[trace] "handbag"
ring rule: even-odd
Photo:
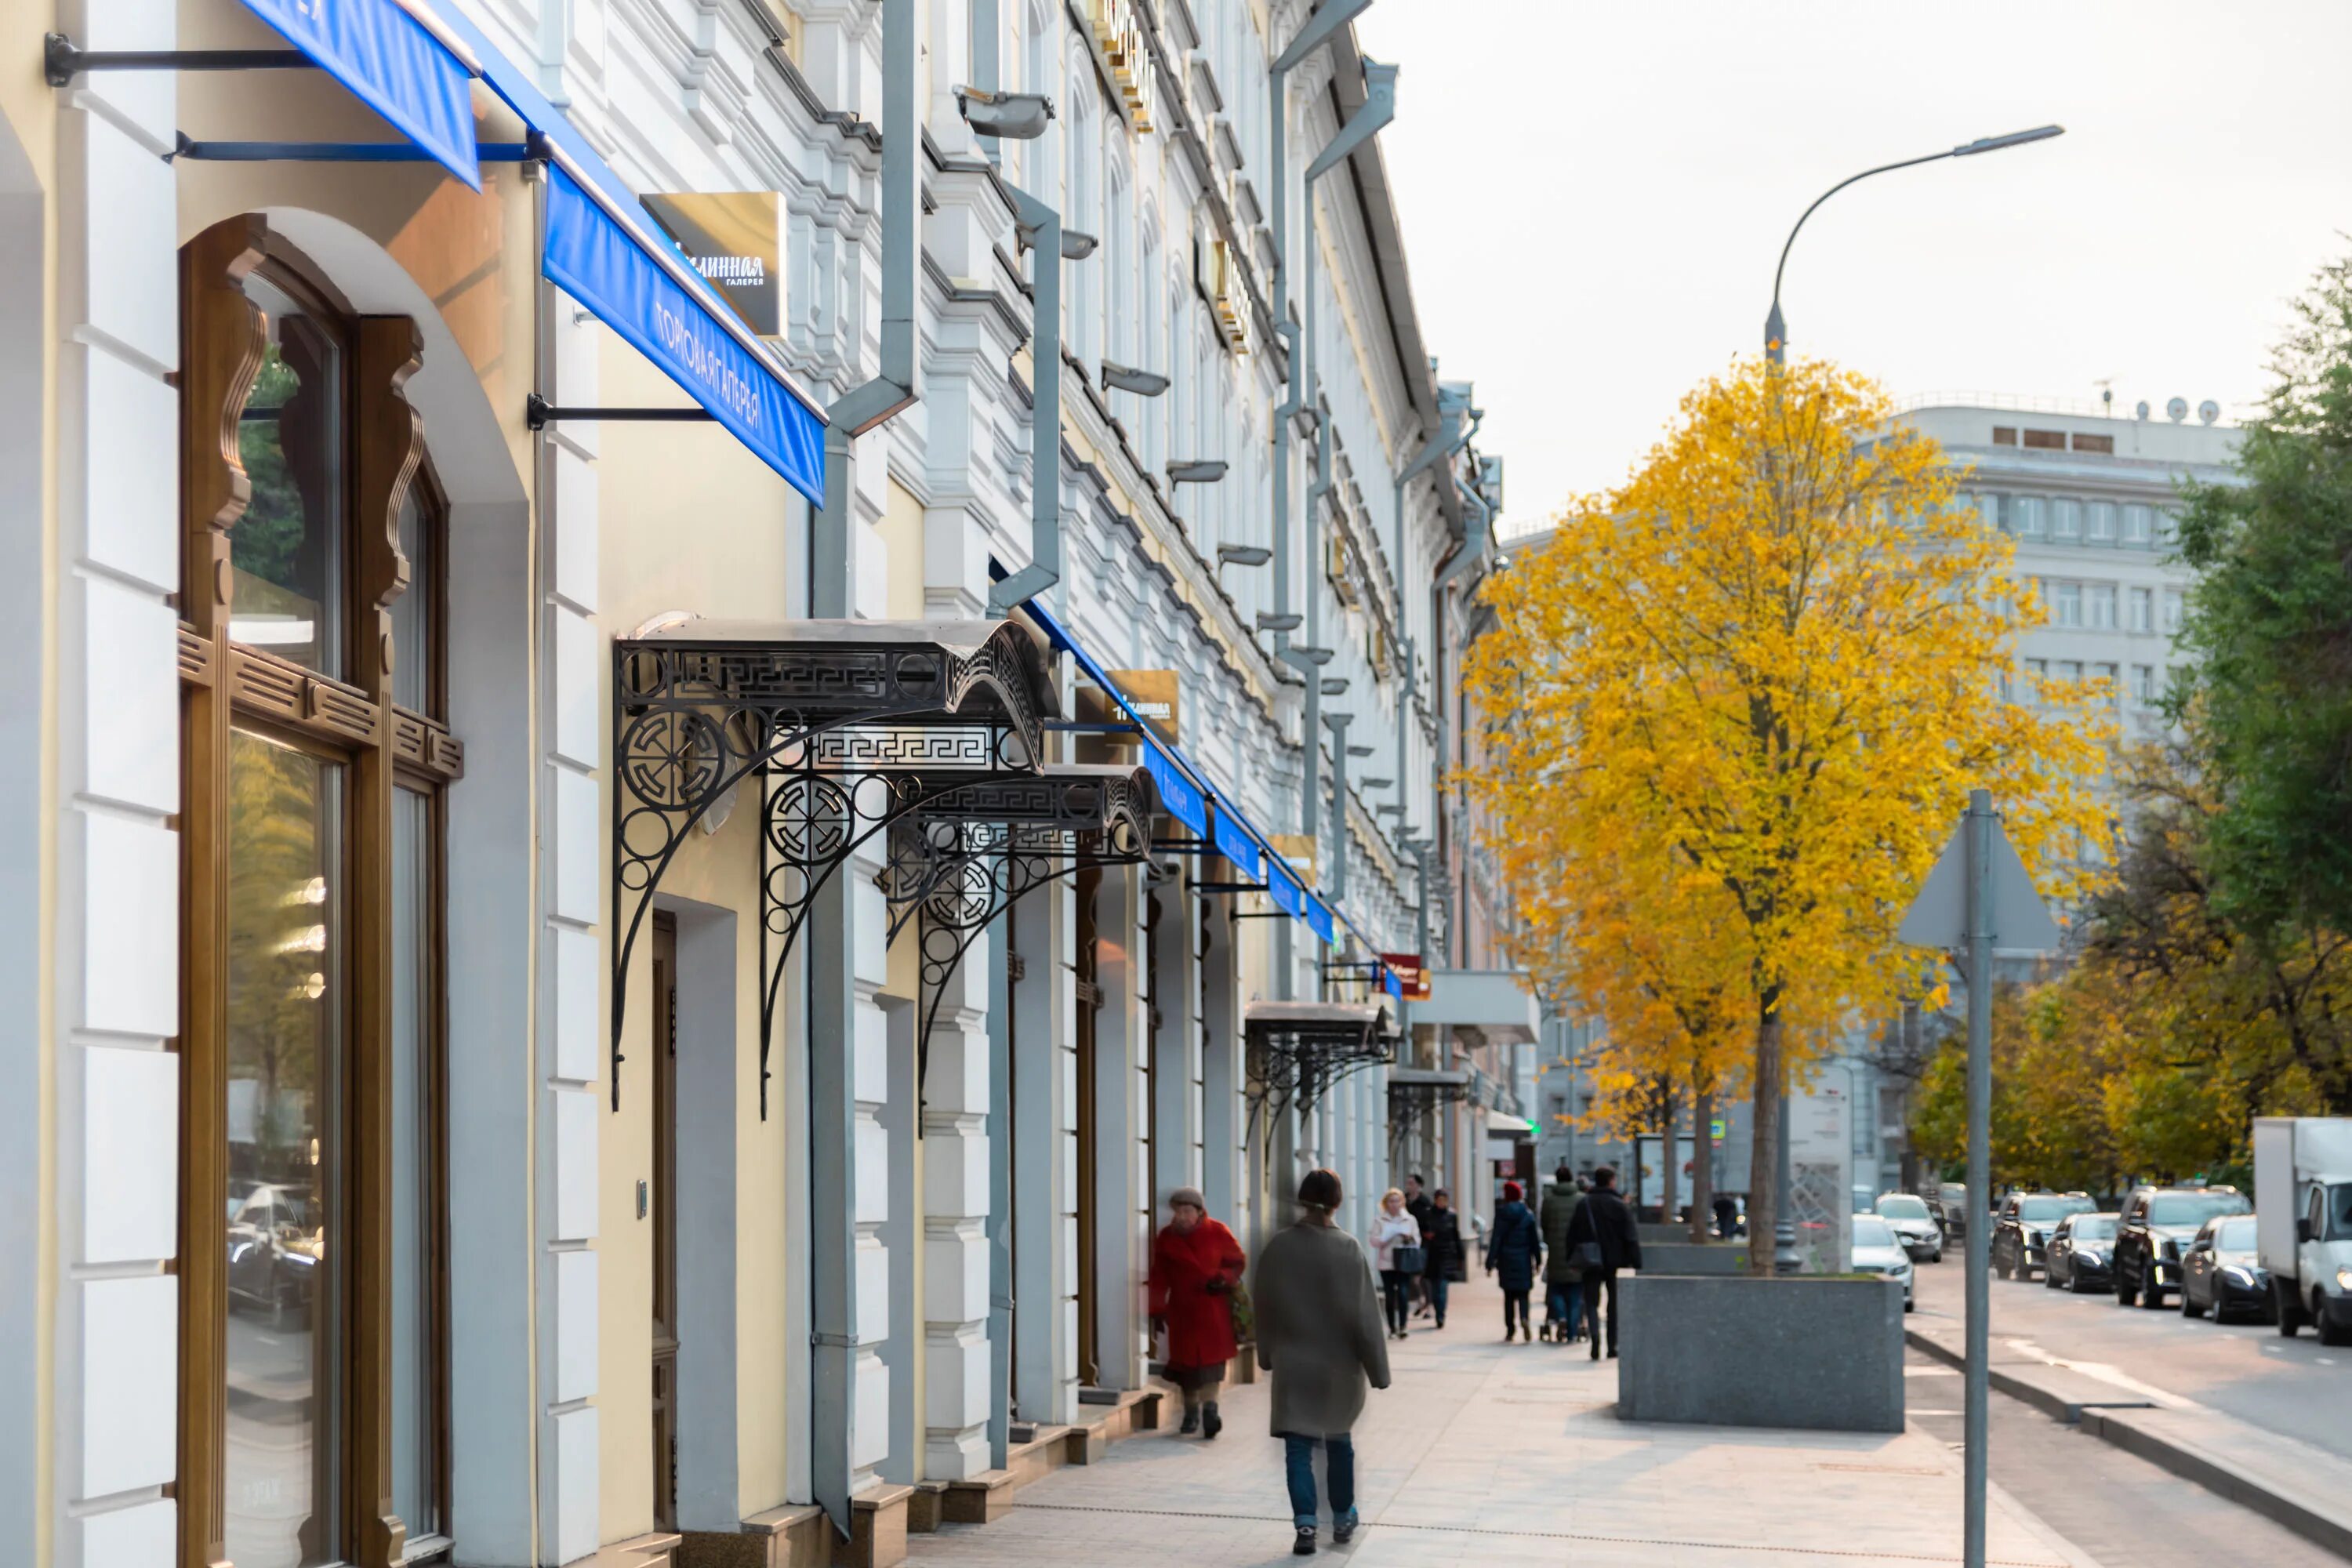
[[[1603,1257],[1601,1248],[1598,1241],[1589,1240],[1576,1244],[1570,1254],[1570,1262],[1580,1271],[1593,1271],[1603,1268]]]
[[[1236,1278],[1226,1291],[1234,1338],[1237,1344],[1246,1344],[1254,1342],[1255,1321],[1254,1306],[1245,1284]]]
[[[1410,1275],[1419,1275],[1426,1270],[1426,1258],[1424,1248],[1419,1244],[1400,1244],[1391,1249],[1391,1267],[1397,1271]]]

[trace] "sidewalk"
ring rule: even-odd
[[[1500,1342],[1501,1297],[1482,1279],[1455,1289],[1448,1329],[1391,1343],[1394,1386],[1372,1396],[1356,1436],[1360,1532],[1348,1548],[1332,1546],[1327,1523],[1318,1561],[1360,1568],[1490,1568],[1571,1563],[1578,1568],[1743,1568],[1823,1562],[1859,1565],[1958,1563],[1962,1538],[1958,1458],[1916,1430],[1896,1436],[1625,1426],[1614,1417],[1615,1364],[1589,1361],[1585,1347]],[[1163,1432],[1118,1442],[1094,1466],[1060,1470],[1020,1493],[1009,1515],[988,1526],[951,1526],[911,1539],[910,1562],[956,1568],[1050,1563],[1082,1568],[1242,1568],[1292,1563],[1280,1445],[1267,1434],[1267,1384],[1227,1390],[1224,1434],[1213,1444]],[[1991,1509],[1988,1558],[2009,1568],[2078,1568],[2084,1560],[1997,1496]]]

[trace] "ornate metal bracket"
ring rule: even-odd
[[[1252,1004],[1244,1018],[1246,1091],[1255,1107],[1310,1107],[1332,1086],[1358,1070],[1394,1062],[1398,1037],[1388,1028],[1385,1009],[1370,1005],[1275,1002]]]
[[[751,778],[759,781],[764,812],[763,842],[772,847],[778,831],[771,774],[785,779],[784,839],[815,848],[854,835],[849,778],[934,767],[1033,773],[1043,764],[1044,722],[1056,709],[1034,637],[1010,622],[803,621],[766,626],[694,621],[616,642],[613,721],[614,953],[611,1063],[617,1110],[629,959],[662,878],[692,830]],[[787,887],[779,906],[806,910],[822,874]],[[770,1007],[763,997],[762,1108]],[[763,937],[769,902],[763,876]],[[799,861],[804,872],[822,854]]]

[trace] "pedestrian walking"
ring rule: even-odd
[[[1592,1359],[1601,1359],[1602,1352],[1601,1306],[1605,1295],[1607,1354],[1612,1358],[1618,1355],[1617,1270],[1626,1268],[1639,1268],[1642,1260],[1641,1243],[1633,1212],[1614,1188],[1615,1170],[1603,1164],[1592,1172],[1592,1188],[1570,1220],[1566,1237],[1580,1269],[1584,1310],[1589,1321]]]
[[[1405,1194],[1393,1187],[1382,1195],[1381,1209],[1368,1237],[1381,1283],[1384,1317],[1391,1338],[1407,1338],[1407,1280],[1421,1276],[1425,1261],[1420,1222],[1407,1210]]]
[[[1532,1342],[1528,1303],[1538,1266],[1543,1258],[1543,1241],[1539,1222],[1522,1199],[1522,1190],[1517,1182],[1506,1182],[1488,1245],[1486,1270],[1496,1276],[1506,1297],[1506,1343],[1517,1332]]]
[[[1197,1189],[1182,1186],[1170,1196],[1171,1221],[1155,1238],[1149,1279],[1149,1307],[1153,1332],[1167,1335],[1163,1375],[1181,1391],[1184,1409],[1179,1432],[1214,1439],[1223,1426],[1217,1401],[1223,1373],[1237,1349],[1233,1294],[1244,1277],[1247,1261],[1234,1235],[1221,1222],[1206,1215],[1204,1198]]]
[[[1404,1190],[1407,1210],[1423,1227],[1425,1249],[1428,1217],[1434,1205],[1427,1193],[1424,1178],[1417,1173],[1405,1177]],[[1431,1315],[1431,1307],[1426,1287],[1426,1275],[1416,1274],[1408,1279],[1408,1294],[1412,1303],[1414,1318],[1424,1318]]]
[[[1565,1343],[1581,1337],[1580,1272],[1574,1263],[1566,1237],[1570,1219],[1585,1198],[1567,1161],[1560,1162],[1552,1183],[1543,1193],[1539,1215],[1546,1252],[1547,1320],[1544,1329],[1545,1338]]]
[[[1433,1195],[1432,1206],[1423,1225],[1424,1256],[1423,1289],[1434,1316],[1434,1326],[1441,1331],[1444,1326],[1451,1281],[1466,1276],[1466,1256],[1461,1236],[1459,1213],[1451,1206],[1450,1194],[1445,1189],[1437,1189]]]
[[[1714,1195],[1711,1205],[1717,1235],[1722,1239],[1730,1239],[1734,1234],[1738,1213],[1738,1204],[1728,1194],[1719,1192]]]
[[[1286,1479],[1295,1525],[1294,1555],[1308,1555],[1318,1551],[1318,1501],[1312,1458],[1322,1447],[1336,1543],[1349,1541],[1357,1527],[1351,1430],[1364,1405],[1366,1387],[1389,1388],[1390,1367],[1367,1256],[1360,1243],[1331,1222],[1343,1196],[1339,1178],[1328,1169],[1308,1172],[1297,1191],[1302,1216],[1268,1241],[1255,1263],[1255,1289],[1257,1365],[1271,1373],[1271,1431],[1285,1441]]]

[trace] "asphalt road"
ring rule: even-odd
[[[2264,1568],[2343,1568],[2342,1560],[2264,1518],[2023,1403],[1995,1393],[1990,1405],[1989,1475],[1993,1483],[2103,1568],[2216,1568],[2217,1564],[2260,1563]],[[1962,1382],[1958,1372],[1914,1350],[1906,1363],[1906,1406],[1910,1424],[1959,1453],[1963,1450]]]
[[[1990,1280],[1990,1331],[1998,1346],[2059,1363],[2135,1391],[2160,1405],[2205,1406],[2352,1460],[2352,1350],[2323,1348],[2308,1330],[2291,1341],[2262,1323],[2217,1325],[2208,1319],[2185,1319],[2178,1310],[2176,1291],[2161,1311],[2119,1307],[2111,1294],[2077,1295],[2047,1289],[2040,1280],[2009,1281]],[[1964,1278],[1959,1254],[1952,1252],[1939,1264],[1919,1264],[1916,1269],[1914,1325],[1958,1329],[1964,1321]]]

